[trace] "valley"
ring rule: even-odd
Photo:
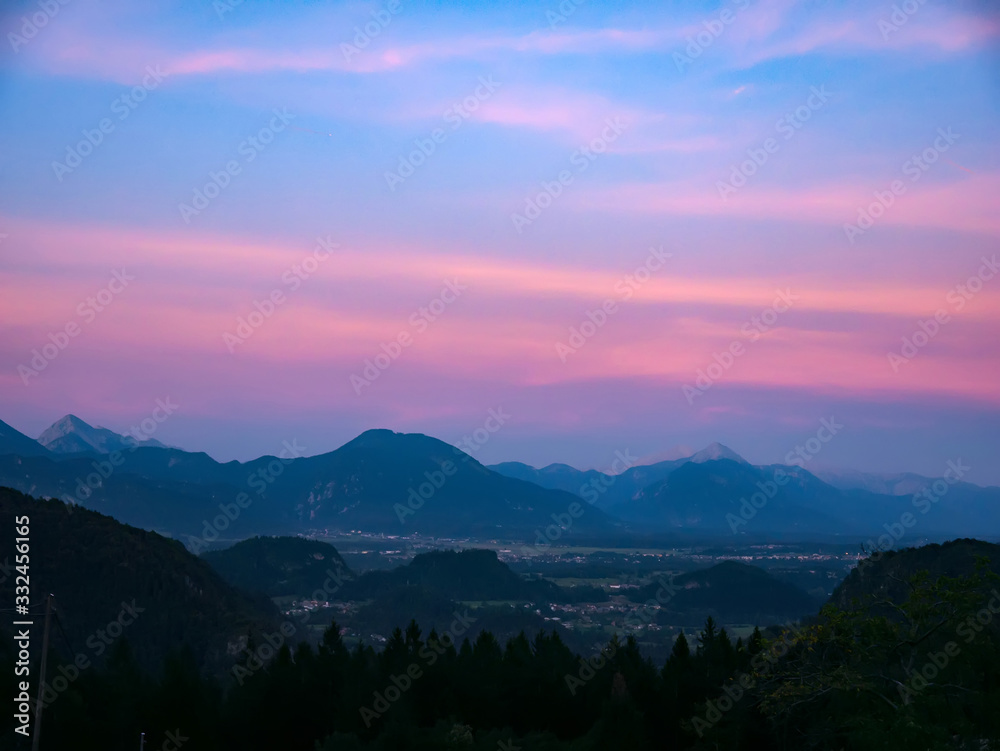
[[[633,634],[644,651],[655,659],[665,659],[680,632],[692,639],[708,615],[735,637],[747,637],[755,628],[806,615],[825,602],[858,561],[861,552],[856,545],[755,545],[726,551],[711,547],[620,549],[590,546],[566,546],[524,555],[522,546],[497,540],[443,539],[356,534],[311,538],[335,547],[337,558],[357,576],[370,572],[386,572],[407,566],[417,558],[439,550],[493,551],[497,560],[525,580],[551,583],[563,592],[544,591],[530,599],[505,592],[489,598],[454,599],[454,605],[476,611],[487,620],[505,622],[511,636],[523,627],[531,634],[541,629],[558,630],[568,644],[580,649],[616,635]],[[286,590],[272,599],[286,617],[307,617],[316,639],[332,618],[341,626],[345,643],[384,644],[397,623],[385,619],[379,631],[365,615],[373,599],[345,599],[358,593],[343,576],[324,568],[325,587],[304,582],[297,592]],[[744,582],[741,569],[760,571],[776,591]],[[713,580],[701,581],[695,574],[716,570],[724,573]],[[683,602],[694,592],[706,593],[696,604]],[[308,544],[304,537],[295,543]]]
[[[254,701],[243,687],[264,685],[272,671],[307,670],[311,659],[333,660],[371,673],[378,664],[374,702],[356,694],[364,729],[346,715],[342,726],[362,735],[393,706],[385,697],[402,669],[411,680],[436,673],[435,663],[499,659],[536,660],[552,649],[562,666],[545,680],[574,697],[606,663],[663,666],[660,681],[687,681],[711,712],[713,685],[776,639],[825,623],[833,603],[848,613],[874,571],[921,580],[907,560],[921,560],[973,583],[971,558],[982,551],[1000,571],[996,544],[953,538],[952,530],[989,529],[1000,515],[997,490],[960,482],[961,463],[942,478],[849,474],[821,479],[796,465],[754,466],[725,446],[715,444],[684,458],[642,466],[626,456],[616,476],[559,464],[539,469],[513,462],[488,468],[457,449],[426,435],[369,430],[331,453],[305,457],[295,441],[256,461],[219,463],[207,455],[138,442],[68,415],[45,432],[45,446],[0,424],[0,508],[7,516],[32,516],[33,544],[50,553],[34,574],[41,587],[55,593],[63,639],[56,660],[85,666],[80,683],[46,693],[61,718],[71,704],[61,699],[126,665],[152,676],[161,668],[187,673],[187,682],[220,681],[227,701]],[[74,652],[126,612],[136,614],[96,651]],[[705,661],[706,679],[672,674],[688,659]],[[10,577],[0,580],[0,596],[12,586]],[[102,592],[84,582],[105,581]],[[734,530],[734,517],[749,527]]]

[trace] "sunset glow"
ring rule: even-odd
[[[831,448],[824,463],[873,470],[937,473],[947,460],[963,457],[975,482],[1000,484],[1000,347],[1000,161],[996,145],[1000,24],[975,4],[923,4],[900,25],[891,23],[892,4],[685,3],[630,9],[598,2],[511,6],[409,3],[298,4],[294,15],[265,4],[160,3],[158,16],[127,3],[73,0],[28,38],[22,31],[36,4],[5,5],[0,73],[0,404],[4,420],[32,437],[67,411],[119,430],[167,394],[182,407],[157,439],[224,459],[260,456],[295,436],[313,453],[334,449],[367,428],[384,427],[457,441],[500,404],[513,418],[477,460],[601,466],[625,446],[641,456],[720,440],[755,462],[777,461],[822,418],[836,415],[852,438]],[[742,351],[693,399],[688,389],[736,343]],[[103,293],[118,271],[134,279]]]

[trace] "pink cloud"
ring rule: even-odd
[[[58,295],[44,295],[38,299],[73,300],[105,283],[112,269],[123,266],[144,271],[147,279],[171,291],[195,274],[213,291],[209,298],[224,309],[227,300],[249,304],[253,295],[262,295],[281,282],[281,275],[310,254],[317,240],[305,237],[300,244],[221,235],[115,228],[98,225],[58,224],[3,218],[10,237],[6,242],[6,258],[18,264],[22,272],[6,272],[9,287],[55,284],[69,263],[74,265],[72,287],[61,288]],[[636,253],[634,258],[604,269],[473,254],[465,247],[450,248],[372,244],[337,249],[334,264],[320,266],[314,279],[327,289],[332,284],[349,291],[368,285],[381,289],[438,291],[444,278],[458,278],[475,289],[476,295],[498,299],[535,298],[590,303],[615,295],[615,286],[646,259],[648,249]],[[726,307],[757,307],[770,303],[778,288],[792,288],[801,298],[795,309],[830,313],[853,312],[909,317],[926,314],[928,302],[941,296],[940,281],[881,281],[795,274],[755,276],[679,276],[668,268],[634,290],[630,304],[641,306],[699,304]],[[979,309],[984,317],[1000,313],[996,299],[987,296]],[[661,202],[651,199],[648,205],[625,204],[630,210],[660,211]],[[795,204],[774,211],[777,216],[797,215],[803,206]],[[822,205],[825,194],[810,197],[808,205]],[[695,204],[671,205],[672,209],[690,211]],[[312,294],[307,283],[300,292],[305,298]],[[755,211],[771,204],[754,203]],[[35,305],[25,296],[23,305]],[[941,199],[930,197],[927,206]],[[642,196],[654,193],[643,188]]]
[[[610,28],[568,32],[535,31],[525,35],[493,35],[469,36],[385,47],[375,44],[363,49],[353,48],[350,34],[338,43],[298,48],[267,48],[234,44],[223,41],[213,47],[185,50],[154,39],[122,39],[108,34],[106,29],[81,29],[65,25],[56,27],[25,52],[26,61],[48,73],[102,78],[133,85],[141,80],[146,65],[159,64],[172,76],[200,76],[218,73],[250,74],[270,71],[364,73],[386,72],[427,62],[457,59],[476,59],[495,53],[529,53],[548,55],[620,50],[627,52],[654,48],[673,35],[664,31],[626,30]],[[89,38],[85,44],[80,41],[80,34]]]
[[[580,210],[673,215],[708,215],[794,221],[812,221],[840,225],[857,222],[859,210],[871,204],[876,190],[884,191],[895,177],[890,175],[882,184],[850,185],[845,184],[785,189],[752,184],[722,198],[718,190],[691,191],[689,182],[621,185],[610,188],[576,192],[565,200]],[[908,189],[878,220],[877,225],[932,227],[1000,236],[1000,214],[996,213],[994,196],[1000,193],[1000,173],[968,175],[946,183],[907,185]]]
[[[859,15],[856,11],[849,17],[813,21],[792,34],[780,35],[751,47],[740,44],[738,59],[741,66],[746,67],[771,59],[801,56],[819,51],[842,52],[853,52],[859,49],[897,51],[910,48],[931,47],[943,53],[952,54],[986,46],[1000,36],[1000,24],[988,17],[959,14],[924,6],[911,16],[905,14],[906,22],[898,25],[892,22],[892,8],[869,6]]]
[[[475,120],[485,123],[567,133],[578,144],[587,143],[600,135],[610,117],[631,133],[638,126],[646,126],[660,119],[657,115],[614,103],[601,96],[551,89],[534,89],[514,86],[503,89],[480,106],[473,116]]]
[[[498,54],[537,55],[662,52],[682,49],[687,37],[699,33],[718,13],[691,22],[662,24],[653,28],[631,29],[614,27],[545,29],[524,34],[498,33],[443,37],[430,42],[394,43],[392,34],[365,48],[345,54],[340,45],[352,45],[352,34],[320,45],[310,41],[297,46],[271,47],[245,43],[247,38],[267,38],[264,33],[226,34],[197,48],[149,34],[142,39],[134,29],[127,36],[115,30],[107,14],[61,19],[22,52],[19,62],[53,74],[101,78],[132,85],[141,81],[146,66],[159,64],[173,76],[201,76],[219,73],[249,74],[272,71],[357,73],[364,74],[391,71],[426,63],[454,60],[485,60]],[[944,53],[956,53],[988,44],[1000,36],[1000,25],[996,19],[922,7],[886,39],[877,24],[891,15],[890,9],[865,7],[822,19],[811,15],[790,35],[782,31],[796,26],[788,20],[797,8],[790,0],[765,4],[753,3],[742,12],[734,6],[735,18],[714,44],[731,51],[741,67],[769,59],[807,54],[818,50],[899,49],[931,46]]]
[[[471,117],[478,122],[507,126],[565,133],[579,146],[590,142],[602,133],[609,118],[621,124],[628,136],[619,138],[606,146],[609,152],[619,154],[642,154],[660,152],[693,153],[720,149],[725,145],[717,136],[703,133],[705,123],[702,118],[654,112],[609,100],[605,97],[564,90],[508,86],[482,104]]]
[[[281,271],[304,254],[300,246],[206,235],[175,235],[7,220],[10,267],[0,273],[0,282],[9,292],[0,301],[3,344],[0,349],[5,381],[21,388],[15,369],[54,332],[76,318],[75,305],[103,283],[111,266],[129,253],[137,278],[25,392],[27,398],[52,398],[52,388],[71,377],[87,384],[93,371],[127,379],[150,370],[171,383],[187,384],[190,372],[245,388],[248,378],[269,381],[287,367],[320,373],[328,385],[324,403],[345,405],[355,398],[347,378],[404,330],[416,340],[385,377],[385,384],[402,384],[405,379],[482,379],[520,386],[555,385],[597,380],[655,379],[679,389],[736,340],[748,349],[722,380],[733,385],[800,388],[821,392],[943,394],[1000,404],[994,373],[1000,357],[980,344],[997,337],[1000,293],[986,289],[924,352],[895,374],[885,354],[941,303],[944,288],[890,280],[880,283],[788,275],[774,278],[682,276],[668,272],[651,278],[592,339],[562,362],[556,349],[602,300],[613,297],[623,270],[598,270],[506,258],[442,254],[439,249],[386,247],[345,248],[334,265],[320,271],[230,355],[223,338],[279,282]],[[424,332],[416,333],[407,319],[414,302],[372,308],[361,303],[367,299],[401,299],[425,304],[439,291],[443,277],[459,278],[470,290]],[[752,344],[741,331],[742,322],[771,303],[777,287],[789,288],[801,298],[777,325]],[[852,315],[829,330],[814,328],[809,312],[829,317]],[[203,281],[196,296],[185,291],[194,273]],[[66,261],[78,264],[72,276],[59,275]]]

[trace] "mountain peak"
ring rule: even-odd
[[[388,429],[368,429],[338,449],[364,449],[384,451],[390,451],[402,455],[414,455],[424,453],[439,454],[446,453],[450,455],[457,451],[454,447],[436,438],[420,433],[410,433],[398,432]]]
[[[383,448],[398,444],[407,439],[411,435],[420,435],[418,434],[410,434],[398,433],[392,430],[383,428],[375,428],[366,430],[353,439],[346,443],[342,448],[350,447],[361,448]]]
[[[77,416],[72,414],[67,414],[57,420],[45,430],[41,434],[37,439],[42,445],[47,446],[60,439],[73,433],[77,433],[82,435],[86,435],[94,431],[95,428]]]
[[[129,435],[121,435],[104,427],[94,427],[74,414],[67,414],[56,421],[39,436],[38,443],[55,453],[74,453],[87,452],[108,453],[129,449],[140,443],[147,446],[164,447],[162,443],[153,439],[148,439],[141,442]]]
[[[742,464],[750,464],[733,450],[722,444],[717,442],[712,442],[706,447],[687,458],[687,461],[698,463],[723,459],[727,459]]]
[[[82,419],[75,415],[70,413],[55,421],[42,435],[57,433],[63,434],[73,430],[94,430],[94,427]]]

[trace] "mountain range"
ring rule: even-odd
[[[127,450],[139,445],[166,448],[164,444],[151,438],[139,439],[130,434],[122,435],[102,427],[94,427],[72,414],[68,414],[54,423],[39,436],[37,442],[52,452],[63,454],[88,453],[88,452],[107,453]]]
[[[294,447],[247,462],[217,462],[205,453],[189,452],[95,428],[69,414],[42,433],[45,446],[0,421],[0,484],[29,493],[78,503],[134,525],[177,537],[200,550],[219,540],[238,540],[258,535],[318,533],[335,530],[397,535],[420,534],[443,538],[483,538],[527,542],[539,553],[568,539],[647,538],[652,535],[700,539],[851,539],[875,541],[893,531],[892,544],[983,534],[984,530],[1000,530],[1000,489],[913,475],[879,476],[850,473],[817,475],[795,465],[754,466],[727,447],[716,443],[686,458],[641,465],[623,453],[617,475],[558,464],[539,469],[515,461],[486,467],[455,447],[425,435],[371,429],[334,451],[306,458]]]
[[[540,469],[518,462],[507,462],[488,466],[493,470],[501,474],[535,483],[543,487],[563,490],[576,494],[606,512],[629,501],[645,488],[665,478],[678,467],[688,463],[698,464],[710,461],[727,460],[740,464],[749,464],[732,449],[718,443],[712,443],[704,449],[685,458],[658,462],[647,465],[631,465],[632,460],[626,453],[617,457],[617,461],[627,466],[617,474],[606,473],[595,470],[582,471],[565,464],[552,464]]]
[[[592,470],[578,470],[561,463],[538,469],[514,461],[490,466],[492,470],[546,487],[573,493],[634,527],[724,536],[736,534],[809,538],[820,536],[882,536],[888,528],[899,529],[900,516],[910,512],[916,520],[904,533],[916,540],[983,534],[983,530],[1000,530],[1000,488],[907,473],[883,476],[858,472],[830,472],[820,476],[796,465],[752,465],[726,446],[715,443],[687,458],[631,467],[615,475]]]
[[[330,529],[359,530],[398,534],[471,535],[530,539],[557,518],[573,519],[573,534],[608,532],[620,524],[594,507],[577,517],[567,515],[581,505],[578,498],[492,472],[466,454],[434,438],[417,434],[399,434],[386,430],[369,430],[333,452],[311,457],[298,456],[294,446],[286,448],[279,457],[267,456],[245,463],[218,463],[206,454],[140,444],[123,451],[57,454],[11,429],[4,431],[4,443],[0,448],[0,484],[20,491],[75,502],[135,525],[206,545],[221,535],[238,540],[258,534],[292,533]]]

